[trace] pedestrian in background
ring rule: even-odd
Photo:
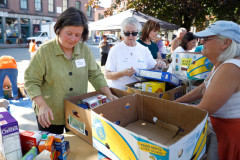
[[[166,58],[167,52],[165,48],[162,40],[162,36],[158,34],[156,37],[156,42],[159,49],[159,52],[163,60],[164,59]]]
[[[18,95],[17,80],[18,73],[17,64],[14,58],[10,56],[1,56],[0,59],[0,99],[4,99],[3,84],[5,78],[7,75],[10,80],[12,89],[13,96],[14,98],[12,99],[18,99]]]
[[[103,39],[99,44],[100,51],[101,55],[101,66],[104,66],[106,63],[108,55],[110,49],[110,45],[107,41],[107,36],[105,35],[103,35]]]
[[[188,31],[184,28],[179,28],[177,32],[177,36],[172,40],[171,45],[171,55],[173,53],[176,48],[180,45],[182,40],[184,36],[187,32]]]
[[[27,92],[33,103],[34,110],[37,116],[38,128],[42,131],[48,131],[52,133],[61,134],[63,133],[65,127],[64,106],[64,99],[68,97],[87,93],[88,85],[89,80],[96,90],[100,90],[111,100],[117,99],[117,97],[113,95],[108,87],[105,79],[100,67],[96,62],[89,47],[83,43],[87,40],[89,31],[87,19],[82,11],[78,10],[74,7],[70,7],[63,12],[58,18],[54,28],[54,30],[57,36],[53,39],[48,41],[40,46],[40,47],[36,52],[25,72],[25,87]]]
[[[34,57],[33,56],[35,53],[36,48],[36,44],[35,40],[31,40],[29,44],[29,47],[30,57]]]
[[[140,38],[136,41],[138,42],[149,49],[151,53],[153,58],[156,59],[162,59],[161,55],[160,54],[159,49],[156,43],[152,42],[155,41],[156,41],[156,35],[157,37],[159,30],[160,32],[160,27],[159,23],[156,22],[152,20],[148,20],[144,25],[142,29],[142,32]]]

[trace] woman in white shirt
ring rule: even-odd
[[[105,73],[107,80],[108,78],[108,83],[109,87],[117,88],[123,90],[124,90],[125,85],[131,83],[139,81],[134,77],[134,73],[135,73],[137,69],[151,69],[160,67],[162,68],[166,66],[166,64],[161,60],[154,60],[148,48],[136,42],[137,36],[138,34],[141,29],[141,25],[136,18],[132,17],[129,17],[124,20],[121,26],[121,31],[124,37],[124,40],[118,43],[118,44],[111,48],[108,57],[105,67]]]
[[[194,33],[190,32],[187,32],[184,36],[179,46],[175,49],[171,55],[171,61],[170,59],[167,61],[171,62],[176,61],[176,53],[187,52],[188,52],[193,49],[196,45],[197,41],[197,37],[192,34]],[[169,68],[167,72],[173,73],[173,69],[174,71],[172,64],[171,65],[170,63]]]

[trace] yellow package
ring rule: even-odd
[[[154,93],[160,93],[165,92],[165,84],[166,86],[165,82],[160,82],[151,81],[147,82],[144,82],[142,85],[142,91],[144,91]]]

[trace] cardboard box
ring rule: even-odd
[[[7,110],[1,107],[0,110],[0,159],[15,160],[20,160],[22,156],[21,144],[20,143],[19,128],[18,123],[11,115]]]
[[[88,111],[87,118],[91,120],[93,146],[108,157],[112,159],[120,159],[124,160],[129,159],[137,159],[144,160],[149,159],[174,160],[199,159],[205,152],[206,145],[207,117],[208,115],[206,111],[189,106],[161,99],[137,94],[138,95],[133,95],[125,96],[117,100],[105,104]],[[143,121],[147,124],[151,124],[152,128],[149,129],[143,128],[138,131],[134,129],[131,131],[125,127],[139,121]],[[65,106],[67,110],[73,110],[72,106]],[[151,137],[154,133],[157,137]],[[89,137],[81,137],[84,138],[91,138]],[[150,133],[149,135],[143,133]],[[157,126],[158,130],[155,129]]]
[[[162,93],[153,93],[142,91],[138,89],[135,87],[134,86],[135,83],[130,83],[132,84],[127,84],[125,87],[125,91],[131,93],[139,94],[155,97],[164,99],[173,101],[174,100],[184,95],[185,95],[187,86],[185,83],[182,83],[182,85],[177,87],[169,83],[166,83],[166,91]],[[140,82],[135,82],[138,83]]]
[[[87,98],[90,97],[94,96],[98,94],[104,94],[100,91],[94,91],[96,92],[92,92],[85,94],[77,96],[74,96],[64,99],[65,117],[66,127],[73,132],[82,138],[90,144],[92,144],[92,130],[91,113],[91,109],[84,109],[78,106],[77,106],[79,101]],[[116,96],[119,97],[121,97],[132,94],[121,90],[119,90],[114,88],[110,88],[111,92]]]

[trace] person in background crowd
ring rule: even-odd
[[[171,43],[171,53],[173,53],[176,48],[180,45],[182,40],[184,36],[187,32],[188,31],[184,28],[179,28],[177,32],[177,34],[176,38],[173,39]]]
[[[89,47],[82,42],[86,42],[89,33],[87,20],[83,12],[72,7],[70,7],[63,12],[58,18],[54,28],[56,34],[56,38],[48,41],[40,46],[25,72],[25,87],[29,97],[33,100],[33,104],[37,119],[39,130],[58,134],[62,134],[65,127],[64,106],[64,98],[71,96],[83,94],[87,93],[88,83],[89,80],[96,90],[100,90],[111,100],[118,99],[111,92],[107,85],[105,78],[95,60]]]
[[[196,33],[195,35],[203,39],[203,47],[202,54],[208,58],[214,65],[212,72],[209,77],[205,79],[204,83],[190,92],[184,96],[176,100],[178,102],[187,103],[201,98],[201,102],[195,106],[208,111],[213,128],[217,136],[218,148],[218,155],[221,160],[235,160],[240,159],[240,106],[240,45],[239,47],[240,39],[240,26],[234,22],[228,21],[217,21],[211,25],[203,31]]]
[[[160,27],[159,23],[156,22],[152,20],[148,20],[144,25],[142,29],[142,32],[140,37],[141,38],[136,41],[138,42],[149,49],[154,59],[162,59],[161,55],[160,54],[159,49],[156,43],[152,42],[155,41],[156,41],[156,35],[157,37],[159,30],[160,32]]]
[[[4,99],[3,85],[5,77],[8,76],[9,80],[10,79],[14,100],[19,98],[18,96],[17,79],[18,73],[17,64],[14,58],[10,56],[1,56],[0,59],[0,99]]]
[[[165,48],[162,40],[162,36],[158,34],[156,37],[157,47],[158,45],[160,56],[161,54],[162,59],[165,59],[167,54],[167,52]]]
[[[199,39],[199,44],[196,48],[194,52],[202,52],[203,47],[202,40],[203,39]]]
[[[149,49],[140,44],[136,42],[137,36],[138,34],[141,29],[141,25],[136,18],[132,17],[129,17],[124,20],[121,25],[121,32],[124,36],[124,41],[120,42],[117,44],[110,50],[108,58],[105,67],[105,74],[107,79],[109,79],[108,83],[110,87],[117,88],[123,90],[124,90],[125,85],[131,83],[139,81],[133,76],[137,69],[151,69],[161,67],[165,68],[166,64],[161,60],[154,60],[150,53]]]
[[[175,49],[171,55],[171,58],[168,60],[169,62],[177,60],[175,58],[176,53],[184,52],[188,52],[193,49],[196,45],[197,41],[197,37],[192,34],[194,33],[190,32],[187,32],[184,36],[179,46]],[[170,63],[169,68],[167,72],[173,73],[173,67]]]
[[[103,39],[99,44],[100,51],[101,55],[101,66],[104,66],[106,62],[110,48],[110,45],[107,41],[107,36],[105,35],[103,35]]]

